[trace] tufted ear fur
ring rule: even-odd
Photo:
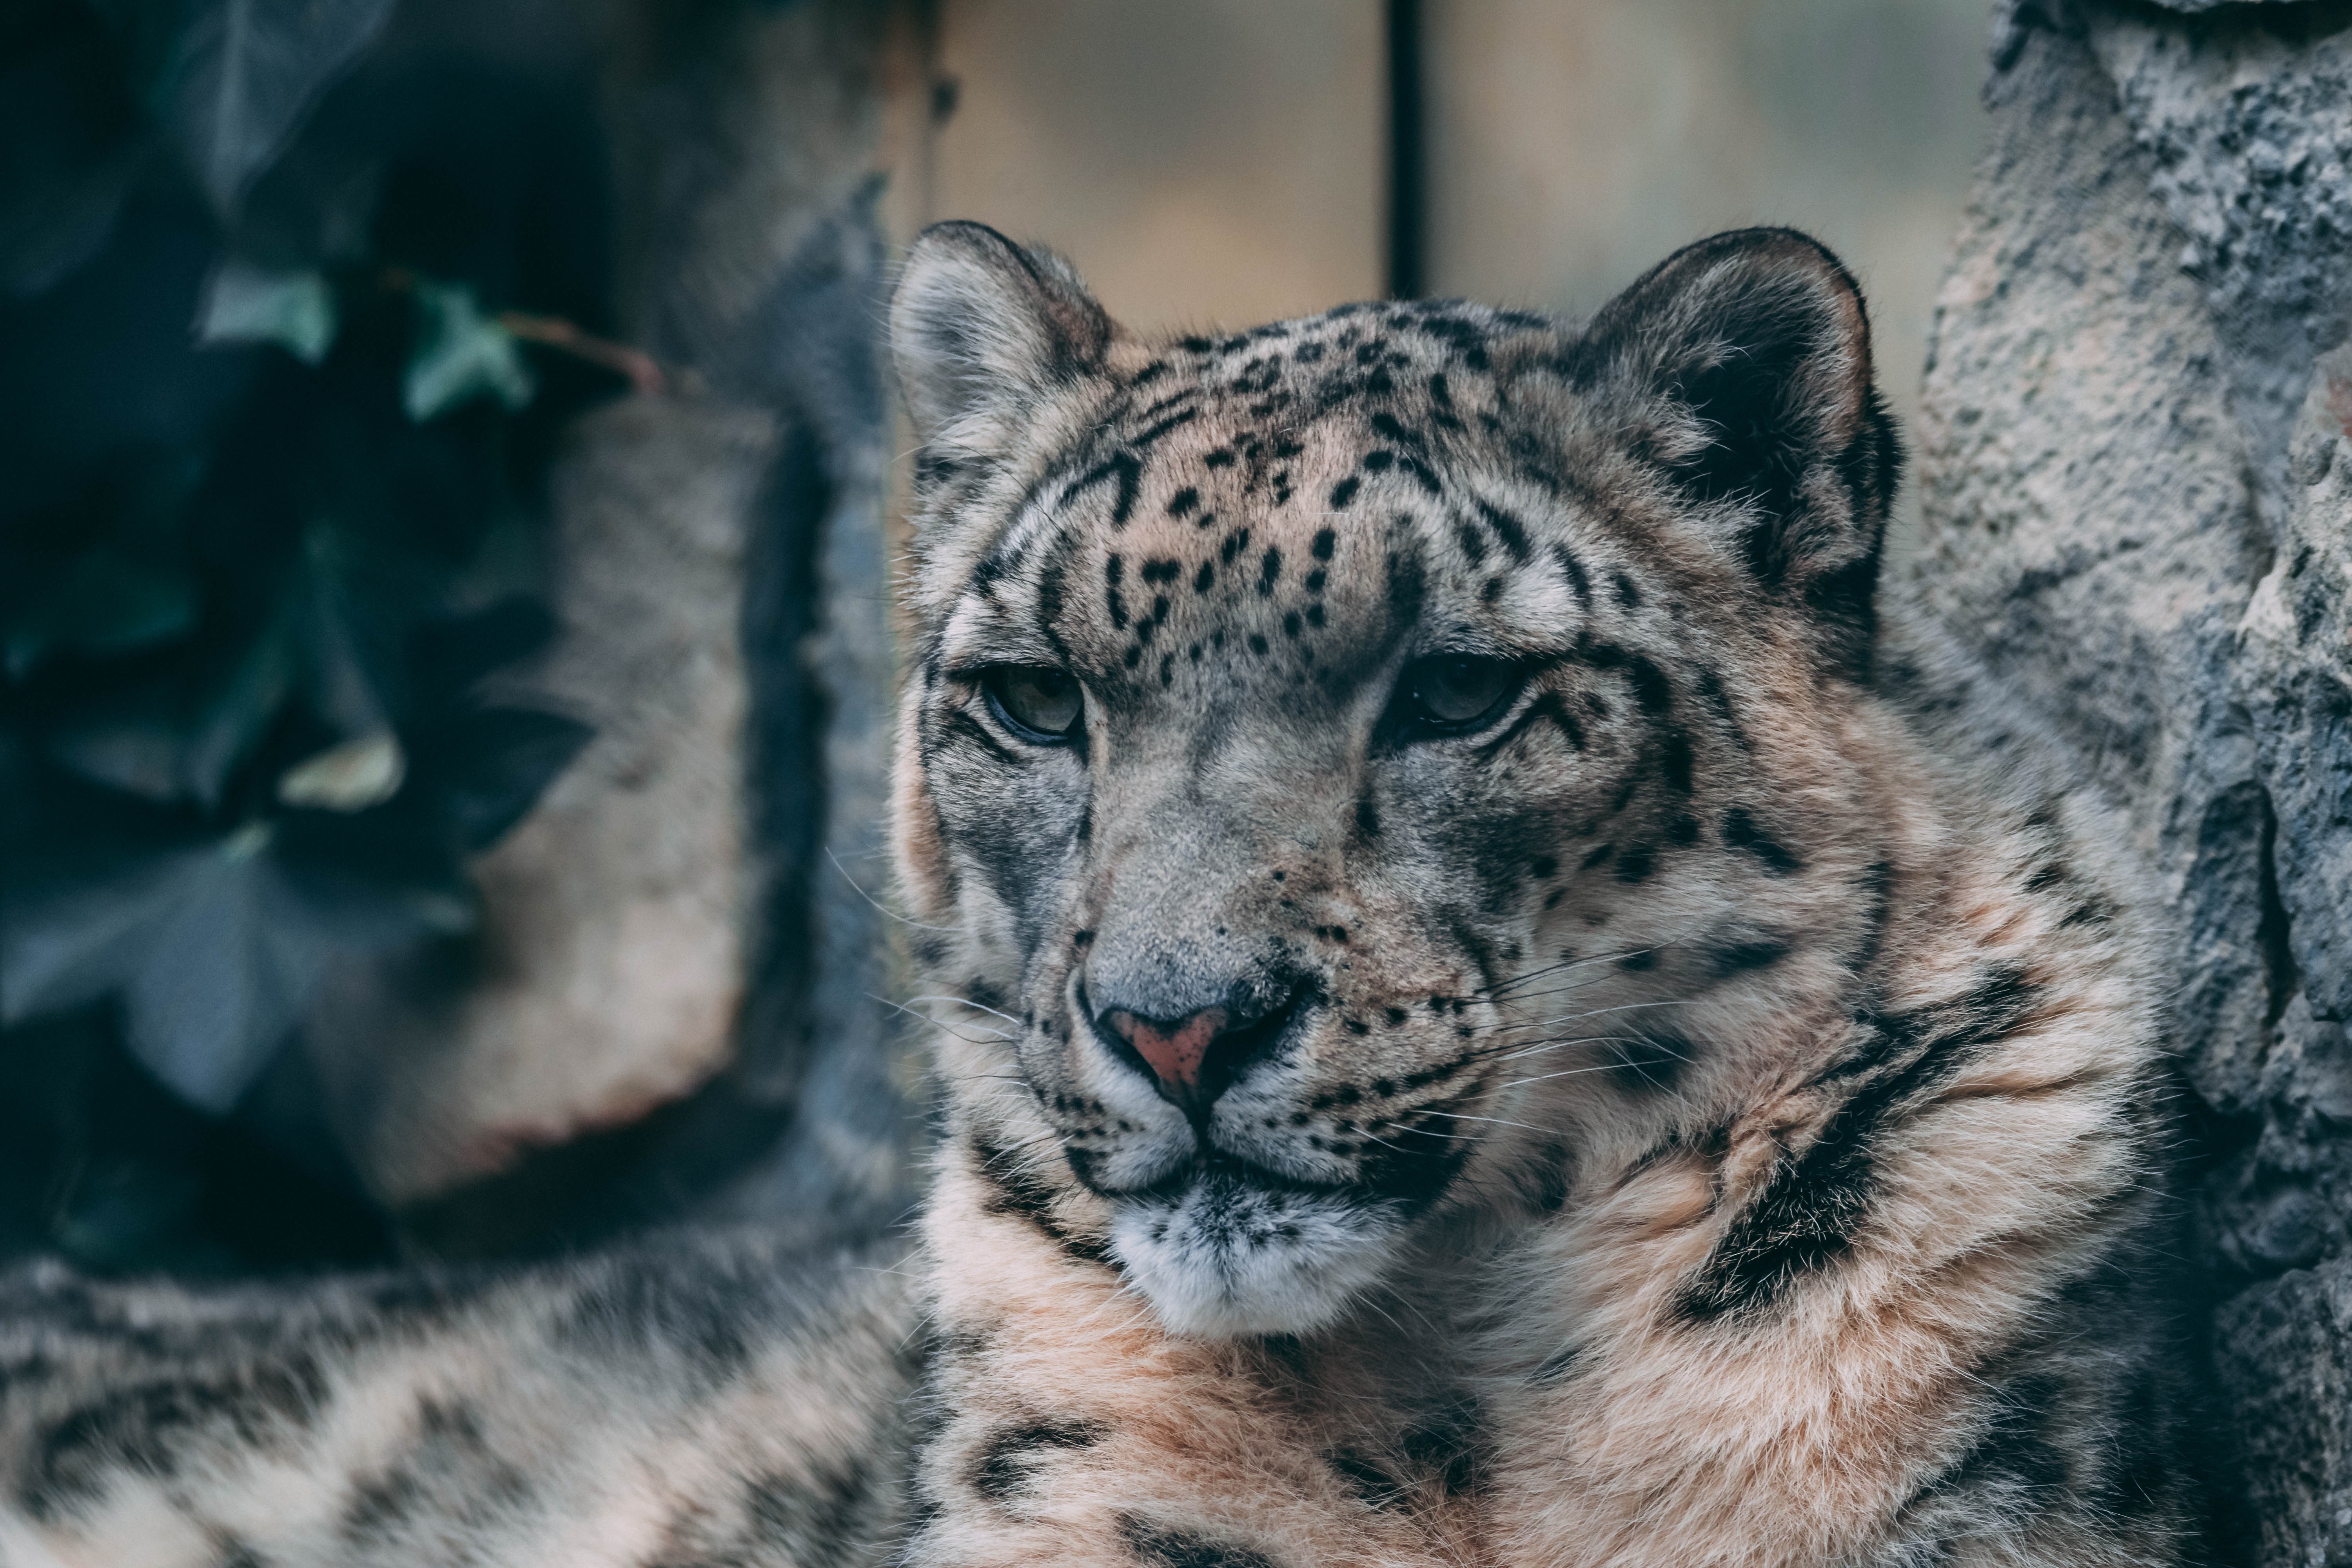
[[[1815,622],[1829,661],[1858,678],[1866,677],[1875,629],[1874,602],[1883,537],[1901,465],[1899,439],[1874,382],[1866,311],[1856,281],[1824,246],[1791,229],[1755,228],[1721,234],[1682,249],[1639,279],[1591,319],[1572,358],[1577,378],[1602,395],[1626,398],[1638,445],[1702,510],[1704,526],[1725,531],[1766,593],[1805,612]]]
[[[1047,251],[1019,247],[992,228],[973,222],[946,222],[929,226],[916,239],[890,304],[890,331],[894,359],[918,437],[937,455],[950,459],[1003,448],[1038,395],[1097,365],[1112,336],[1112,325],[1067,262]]]

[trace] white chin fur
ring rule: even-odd
[[[1378,1280],[1388,1264],[1390,1226],[1378,1215],[1324,1195],[1258,1188],[1221,1172],[1196,1179],[1174,1202],[1130,1203],[1113,1224],[1112,1251],[1168,1331],[1183,1337],[1212,1340],[1307,1331],[1335,1321],[1360,1293]]]

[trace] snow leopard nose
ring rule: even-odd
[[[1113,1054],[1147,1071],[1162,1097],[1197,1121],[1252,1062],[1267,1052],[1297,1010],[1295,995],[1256,1017],[1237,1021],[1225,1006],[1208,1007],[1174,1021],[1144,1018],[1118,1007],[1106,1008],[1096,1016],[1104,1032],[1125,1050],[1114,1049]]]

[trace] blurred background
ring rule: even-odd
[[[540,1252],[675,1220],[760,1219],[820,1240],[890,1222],[914,1192],[924,1109],[882,854],[898,452],[878,333],[894,253],[925,221],[970,216],[1064,250],[1130,326],[1240,325],[1385,293],[1448,294],[1581,314],[1685,240],[1745,223],[1801,226],[1845,255],[1874,300],[1884,381],[1899,411],[1915,406],[1930,308],[1979,141],[1982,0],[17,0],[0,14],[0,1255],[59,1251],[86,1268],[221,1273]]]

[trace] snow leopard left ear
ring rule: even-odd
[[[1757,228],[1725,233],[1684,248],[1637,281],[1593,317],[1571,357],[1578,380],[1622,409],[1637,450],[1659,464],[1694,505],[1694,521],[1734,548],[1768,596],[1807,616],[1830,663],[1865,676],[1875,629],[1874,602],[1885,526],[1900,471],[1900,442],[1874,380],[1867,314],[1857,283],[1828,248],[1793,229]]]
[[[893,296],[889,326],[894,360],[918,437],[927,448],[946,458],[989,454],[1008,446],[1039,395],[1097,366],[1112,336],[1112,324],[1066,260],[1047,251],[1022,247],[985,225],[948,221],[927,227],[916,239]]]

